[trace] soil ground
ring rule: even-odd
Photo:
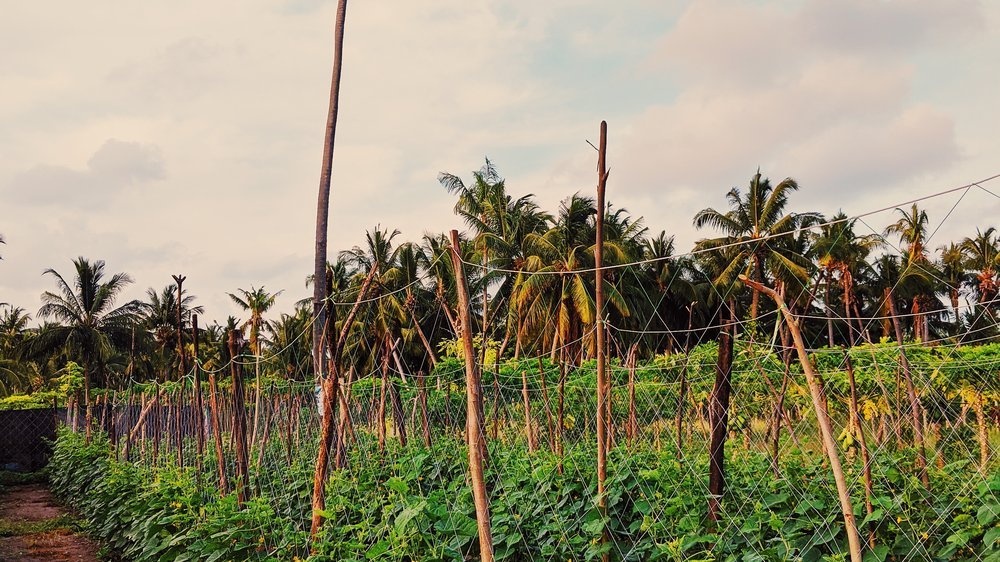
[[[75,531],[72,517],[56,500],[44,484],[32,483],[0,489],[0,562],[33,562],[37,561],[98,562],[98,545]]]

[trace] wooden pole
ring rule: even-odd
[[[238,504],[241,508],[247,500],[250,487],[249,478],[246,423],[246,407],[242,368],[237,362],[237,348],[236,331],[231,331],[229,335],[229,348],[232,359],[231,363],[234,409],[234,428],[236,456],[236,467],[238,478],[238,482],[236,487]]]
[[[901,326],[897,313],[895,302],[891,290],[887,288],[885,292],[885,298],[888,302],[890,314],[896,339],[899,347],[900,356],[899,361],[906,387],[911,413],[914,436],[914,444],[917,449],[917,467],[920,473],[921,481],[926,489],[930,489],[929,477],[928,473],[920,403],[916,393],[911,374],[910,365],[906,354]]]
[[[339,0],[334,31],[334,53],[328,112],[319,186],[318,191],[314,262],[313,327],[313,340],[312,351],[314,371],[318,382],[322,380],[324,363],[322,338],[326,323],[327,286],[322,282],[327,268],[327,244],[329,207],[334,149],[339,107],[339,98],[342,70],[343,50],[347,0]]]
[[[187,372],[186,355],[183,344],[182,289],[182,285],[186,277],[182,275],[171,275],[177,286],[177,327],[176,332],[179,363],[178,381],[181,383],[180,390],[175,418],[175,437],[177,445],[178,455],[177,459],[179,467],[183,468],[184,464],[183,443],[183,424],[181,423],[183,418],[184,396],[184,378]]]
[[[537,443],[533,429],[531,411],[531,407],[526,370],[522,369],[522,395],[524,408],[525,426],[525,432],[527,440],[529,452],[534,452],[537,447]]]
[[[194,380],[194,398],[192,406],[194,410],[194,421],[196,428],[196,437],[197,453],[196,464],[198,471],[198,478],[200,479],[203,466],[203,461],[205,440],[204,407],[201,386],[201,378],[199,358],[199,345],[198,318],[197,314],[192,314],[192,321],[193,362]]]
[[[598,497],[598,508],[603,518],[607,516],[607,494],[606,490],[607,468],[607,428],[608,420],[607,390],[608,386],[607,375],[604,318],[603,258],[605,199],[605,193],[608,174],[606,163],[607,135],[607,123],[603,120],[600,125],[600,135],[598,161],[597,206],[595,261],[595,289],[597,369],[596,409]],[[606,545],[608,538],[607,527],[602,530],[602,541],[605,550],[601,557],[604,562],[609,561],[609,551]]]
[[[732,332],[735,314],[730,304],[731,319],[723,326],[720,336],[715,382],[709,398],[710,436],[708,519],[714,523],[718,520],[718,514],[725,487],[725,445],[728,432],[728,422],[731,387],[731,374],[733,347]]]
[[[819,425],[824,446],[835,481],[844,521],[852,562],[862,562],[861,545],[855,522],[855,517],[847,483],[842,468],[830,420],[825,406],[821,387],[807,353],[797,321],[789,311],[782,297],[772,289],[748,278],[744,275],[739,275],[740,281],[758,291],[765,293],[774,300],[785,319],[792,336],[799,360],[805,374]]]
[[[214,446],[216,455],[220,492],[221,496],[228,495],[228,485],[225,468],[225,462],[223,449],[218,392],[218,387],[215,372],[209,372],[208,378],[210,395],[209,399],[210,413],[210,423],[213,436]]]
[[[467,415],[466,432],[468,460],[477,520],[480,548],[480,559],[484,562],[492,562],[494,558],[489,503],[484,480],[483,459],[483,451],[485,447],[485,437],[482,418],[479,413],[482,391],[480,374],[474,349],[468,288],[459,251],[458,231],[453,229],[450,233],[452,263],[455,271],[462,329],[464,355],[466,375]]]
[[[870,517],[874,510],[872,501],[873,491],[873,484],[871,472],[871,463],[863,423],[863,419],[859,411],[854,369],[848,351],[844,349],[844,358],[850,386],[850,402],[851,416],[856,424],[863,465],[863,473],[865,488],[865,496],[866,512]],[[875,548],[875,522],[869,524],[869,548]]]

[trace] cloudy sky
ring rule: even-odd
[[[690,218],[705,206],[722,206],[726,189],[745,185],[757,166],[774,180],[792,176],[803,186],[792,202],[795,209],[859,213],[1000,173],[1000,115],[995,102],[1000,80],[1000,3],[968,0],[625,1],[615,2],[484,0],[352,1],[348,8],[344,76],[331,208],[331,248],[350,248],[375,224],[399,228],[407,239],[460,226],[435,175],[446,170],[467,177],[489,155],[516,194],[533,193],[550,209],[571,192],[593,190],[595,154],[585,141],[596,140],[599,120],[609,120],[610,200],[644,216],[649,228],[676,234],[682,249],[699,237]],[[183,273],[210,319],[236,313],[225,293],[253,285],[286,290],[278,306],[285,311],[307,293],[303,280],[311,270],[315,209],[329,82],[335,2],[331,0],[248,0],[113,2],[9,2],[0,21],[0,234],[0,300],[37,311],[40,293],[53,285],[41,273],[48,266],[69,274],[72,257],[104,258],[110,271],[128,271],[136,281],[130,296],[168,284],[171,273]],[[932,240],[932,246],[997,222],[1000,200],[976,188],[968,193]],[[961,194],[926,202],[935,228]],[[889,222],[889,214],[868,219],[876,229]]]

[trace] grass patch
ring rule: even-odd
[[[21,536],[48,532],[63,529],[73,531],[79,530],[79,525],[75,519],[69,515],[65,515],[58,517],[49,519],[34,521],[16,521],[0,519],[0,537]]]
[[[44,471],[28,472],[28,473],[0,470],[0,487],[6,487],[39,483],[43,483],[47,482],[47,476]]]

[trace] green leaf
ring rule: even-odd
[[[406,482],[401,479],[397,477],[390,477],[386,482],[386,486],[391,489],[400,493],[404,494],[409,492],[409,486]]]
[[[992,524],[997,518],[1000,513],[1000,504],[986,504],[981,506],[977,513],[977,520],[980,525],[986,526]]]

